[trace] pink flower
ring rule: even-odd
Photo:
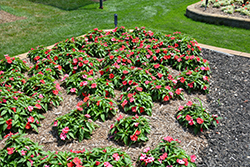
[[[147,84],[151,82],[147,81],[149,80],[145,81],[146,86]]]
[[[181,111],[184,107],[183,106],[179,106],[178,110]]]
[[[189,123],[188,121],[189,125],[192,125],[190,126],[194,125],[193,119],[190,119]]]
[[[127,100],[124,100],[122,104],[121,104],[123,108],[128,102]]]
[[[187,101],[189,102],[185,104],[188,106],[192,106],[193,103],[190,101]]]
[[[205,121],[201,118],[197,118],[197,123],[199,124],[201,124]]]
[[[120,157],[118,153],[115,153],[111,156],[116,159],[115,160],[115,161],[119,161]]]
[[[41,93],[39,96],[39,98],[43,98],[44,97]]]
[[[117,119],[117,121],[120,121],[123,117],[124,116],[120,115],[119,116]]]
[[[146,153],[150,150],[150,147],[148,147],[144,149],[143,152]]]
[[[131,98],[129,99],[131,103],[135,100],[135,98]]]
[[[80,83],[80,86],[85,86],[89,83],[86,81],[84,81]]]
[[[70,92],[72,92],[72,93],[76,91],[76,88],[72,88],[71,87]]]
[[[28,106],[28,110],[31,112],[33,109],[33,107],[32,106]]]
[[[188,121],[190,121],[192,117],[190,115],[186,115],[185,119]]]
[[[21,155],[24,156],[25,155],[27,151],[21,150]]]
[[[31,115],[28,119],[27,117],[28,121],[29,122],[33,123],[34,121],[34,119]]]
[[[67,136],[66,135],[65,133],[61,133],[60,135],[60,139],[63,140],[65,140]]]
[[[111,130],[114,126],[114,125],[113,123],[110,127]]]
[[[42,108],[40,104],[35,104],[35,107],[39,109],[43,109]]]
[[[92,117],[88,114],[83,115],[88,118]]]
[[[134,126],[137,127],[138,127],[139,123],[134,123]]]
[[[64,134],[68,133],[69,129],[70,128],[66,127],[62,129],[62,133],[66,133]]]
[[[96,88],[97,86],[96,82],[95,84],[94,82],[91,86],[91,88]]]
[[[156,89],[160,89],[161,87],[161,85],[157,85],[156,88]]]
[[[131,108],[132,110],[132,112],[136,112],[136,108],[138,107],[135,106]]]
[[[57,126],[58,126],[58,120],[53,122],[55,123],[52,125]]]
[[[141,161],[147,158],[147,155],[145,154],[141,154],[140,159]]]
[[[141,91],[144,89],[140,87],[136,87],[136,91],[137,90],[141,92]]]
[[[18,97],[14,97],[16,96],[12,97],[16,100],[18,100]]]
[[[104,162],[104,166],[107,167],[114,167],[108,162]]]
[[[183,160],[179,159],[177,159],[177,163],[181,164],[185,164],[185,162]]]
[[[183,115],[178,115],[177,118],[178,119]]]
[[[203,90],[206,90],[207,88],[207,86],[205,86],[204,85]]]
[[[15,148],[14,147],[12,148],[7,148],[8,154],[10,155],[14,153]]]
[[[189,156],[191,157],[191,162],[195,163],[193,162],[195,162],[197,157],[194,155]]]
[[[168,137],[164,137],[164,140],[170,142],[174,141],[174,139],[170,136],[166,136]]]

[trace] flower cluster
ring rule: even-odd
[[[10,133],[7,137],[6,143],[4,148],[0,150],[0,166],[7,166],[11,165],[15,166],[19,165],[20,166],[40,166],[44,167],[61,166],[69,167],[98,166],[112,167],[121,166],[133,167],[130,157],[124,152],[119,149],[110,147],[100,148],[95,148],[89,151],[84,149],[79,151],[62,152],[57,151],[49,152],[51,151],[46,152],[42,150],[42,146],[39,146],[38,143],[35,143],[28,138],[24,138],[24,135],[18,134],[14,134]]]
[[[152,111],[153,103],[150,94],[141,91],[144,89],[140,87],[134,87],[130,90],[129,88],[127,92],[123,92],[120,97],[121,102],[120,105],[124,110],[126,112],[131,112],[135,114],[146,114],[151,116],[152,115]]]
[[[114,140],[117,140],[122,142],[127,145],[131,146],[131,144],[142,142],[144,142],[148,140],[147,135],[148,134],[150,133],[150,129],[148,120],[145,118],[141,116],[132,116],[124,118],[122,117],[124,116],[120,115],[115,123],[110,126],[110,132],[111,138],[114,138]]]
[[[250,16],[250,1],[248,0],[236,0],[232,1],[216,0],[208,0],[208,6],[212,5],[212,7],[217,8],[221,8],[222,11],[226,13],[233,14],[234,12],[238,12],[243,15],[247,15]],[[205,7],[207,2],[202,0],[202,2],[201,6]]]
[[[176,117],[179,123],[186,127],[192,127],[194,128],[194,132],[197,133],[200,131],[203,131],[204,127],[206,129],[208,129],[212,124],[213,123],[215,127],[219,122],[218,119],[222,119],[216,115],[212,115],[202,106],[202,102],[198,99],[200,101],[200,105],[197,104],[190,101],[189,100],[185,106],[179,106],[177,115]]]
[[[80,101],[77,106],[77,110],[84,114],[88,114],[92,119],[94,121],[95,121],[100,118],[103,121],[114,116],[116,114],[117,110],[118,109],[115,109],[116,102],[110,98],[100,96],[96,95],[92,95],[90,96],[86,96],[84,99],[84,101]]]
[[[190,155],[192,156],[187,155],[184,150],[179,147],[179,145],[180,141],[169,136],[167,136],[157,145],[155,149],[145,148],[139,157],[138,160],[141,166],[149,167],[150,166],[154,167],[161,166],[173,167],[174,166],[182,166],[180,165],[187,166],[196,166],[195,164],[196,156],[194,155]]]
[[[74,139],[78,138],[80,142],[81,141],[84,139],[90,139],[91,137],[92,132],[94,131],[96,127],[100,127],[96,124],[90,119],[92,117],[88,114],[85,114],[80,108],[81,104],[78,104],[78,108],[73,110],[69,113],[56,118],[52,124],[58,131],[58,135],[59,135],[61,140],[64,140],[72,138]]]

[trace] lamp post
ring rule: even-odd
[[[100,5],[99,9],[103,9],[103,0],[100,0]]]
[[[115,27],[116,29],[117,25],[118,21],[117,22],[118,15],[116,14],[114,14],[114,21]]]

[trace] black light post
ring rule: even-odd
[[[100,5],[99,9],[103,9],[103,0],[100,0]]]
[[[208,4],[208,0],[206,0],[205,11],[206,9]]]
[[[118,21],[117,22],[118,15],[116,14],[114,14],[114,21],[115,27],[116,29],[117,25]]]

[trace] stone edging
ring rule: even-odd
[[[250,54],[248,53],[236,51],[222,48],[212,46],[199,43],[197,44],[202,48],[204,48],[212,50],[219,52],[222,52],[228,55],[232,56],[234,55],[246,57],[250,58]],[[16,56],[14,57],[19,57],[21,59],[27,58],[27,56],[28,52],[26,53],[24,53]],[[54,45],[51,45],[46,47],[47,49],[51,49]],[[114,29],[105,29],[107,30],[102,30],[105,31],[111,31]],[[84,37],[86,35],[80,35],[82,36],[78,36],[80,37]],[[133,30],[128,30],[131,31]]]
[[[241,28],[250,29],[250,19],[245,19],[236,17],[232,17],[220,15],[207,13],[203,12],[199,10],[195,9],[195,6],[200,4],[202,2],[198,2],[198,3],[193,4],[187,7],[186,12],[186,16],[194,20],[199,21],[215,24],[220,24],[228,26]]]

